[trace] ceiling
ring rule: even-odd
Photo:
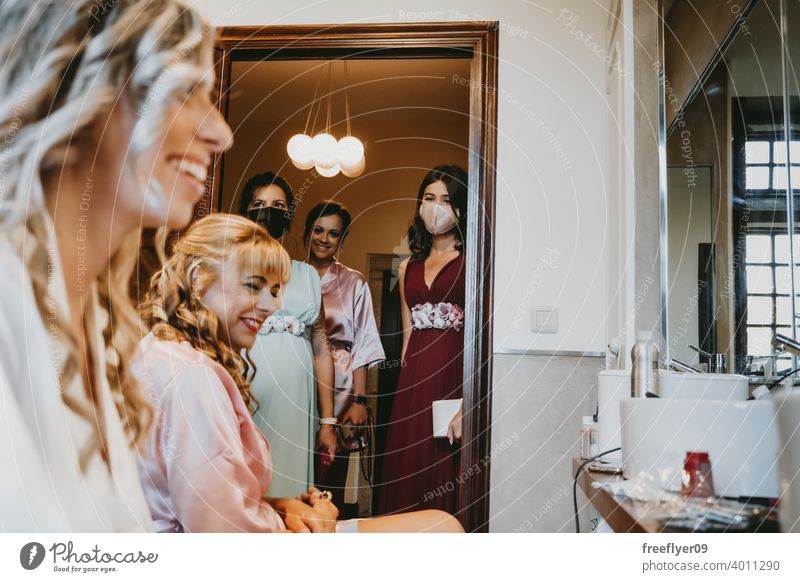
[[[301,131],[306,125],[314,95],[318,91],[314,113],[317,117],[315,130],[319,131],[325,123],[330,94],[331,123],[335,124],[345,119],[345,95],[349,98],[353,132],[357,133],[359,123],[368,122],[369,117],[388,113],[393,116],[423,118],[444,110],[469,115],[469,59],[375,59],[371,60],[347,60],[349,90],[345,92],[344,61],[334,61],[329,91],[329,73],[331,61],[315,60],[236,62],[232,63],[230,100],[228,119],[234,130],[242,123],[262,123],[275,127],[289,121]]]

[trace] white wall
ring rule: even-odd
[[[274,1],[240,0],[232,4],[206,0],[193,2],[217,25],[236,25],[406,21],[493,20],[500,21],[497,203],[496,256],[495,350],[524,349],[597,351],[605,348],[606,282],[605,125],[606,13],[600,2],[543,0],[534,4],[516,0],[487,4],[479,1],[404,2],[343,0],[289,5]],[[558,307],[559,331],[555,334],[533,334],[529,327],[529,307],[536,305],[554,305]]]
[[[216,25],[473,20],[499,20],[499,103],[494,328],[496,353],[530,350],[603,351],[607,342],[607,294],[606,99],[607,14],[604,1],[568,0],[507,0],[488,4],[477,1],[405,2],[340,0],[301,5],[241,0],[231,6],[211,0],[194,1]],[[593,374],[603,360],[509,355],[495,359],[492,438],[493,448],[512,442],[508,448],[498,449],[492,463],[491,531],[551,531],[570,529],[570,497],[563,492],[571,486],[569,458],[575,454],[581,415],[594,410]],[[529,309],[538,304],[558,307],[559,333],[536,335],[529,330]]]

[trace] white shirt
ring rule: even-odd
[[[65,405],[59,392],[58,372],[65,352],[55,337],[51,321],[44,321],[36,305],[30,278],[7,232],[0,235],[0,468],[0,532],[139,532],[152,530],[150,514],[138,477],[135,453],[128,445],[105,373],[106,367],[102,327],[107,314],[99,307],[96,289],[92,286],[91,303],[85,307],[87,338],[94,365],[98,409],[103,411],[97,421],[104,424],[111,469],[98,452],[94,452],[85,470],[81,472],[78,458],[93,432],[92,425]],[[52,278],[45,301],[56,301],[60,313],[69,314],[63,275],[55,246],[50,246]],[[75,375],[69,388],[71,394],[91,410],[91,402],[86,394],[80,373]]]

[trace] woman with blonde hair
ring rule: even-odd
[[[205,173],[213,155],[229,147],[231,131],[209,99],[212,83],[213,30],[194,12],[175,0],[119,0],[99,5],[93,0],[6,0],[0,4],[0,202],[0,411],[4,426],[0,440],[0,465],[5,469],[0,485],[0,529],[7,531],[149,531],[153,527],[138,476],[134,447],[148,435],[152,406],[140,390],[125,361],[140,339],[139,323],[127,294],[141,228],[185,227],[204,191]]]
[[[158,405],[147,449],[140,462],[140,473],[157,531],[171,532],[264,532],[289,530],[297,532],[366,531],[460,531],[460,525],[450,515],[435,511],[375,520],[336,522],[338,512],[327,493],[312,487],[296,499],[265,498],[274,471],[269,445],[250,415],[259,407],[249,388],[255,371],[249,352],[264,321],[281,307],[282,293],[293,270],[287,251],[262,227],[238,215],[214,214],[195,222],[175,245],[174,253],[152,279],[147,301],[142,305],[142,315],[152,331],[140,344],[131,368]]]

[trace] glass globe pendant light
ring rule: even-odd
[[[338,140],[330,133],[331,122],[332,76],[333,63],[329,61],[328,72],[328,94],[327,113],[324,131],[315,134],[313,138],[308,135],[309,124],[316,105],[320,82],[318,81],[307,119],[304,133],[295,134],[287,143],[287,153],[294,166],[303,171],[313,168],[323,177],[334,177],[340,172],[347,177],[358,177],[365,171],[365,148],[363,142],[351,134],[349,99],[349,81],[346,59],[344,63],[345,97],[347,135]],[[322,106],[320,102],[311,125],[312,133]]]

